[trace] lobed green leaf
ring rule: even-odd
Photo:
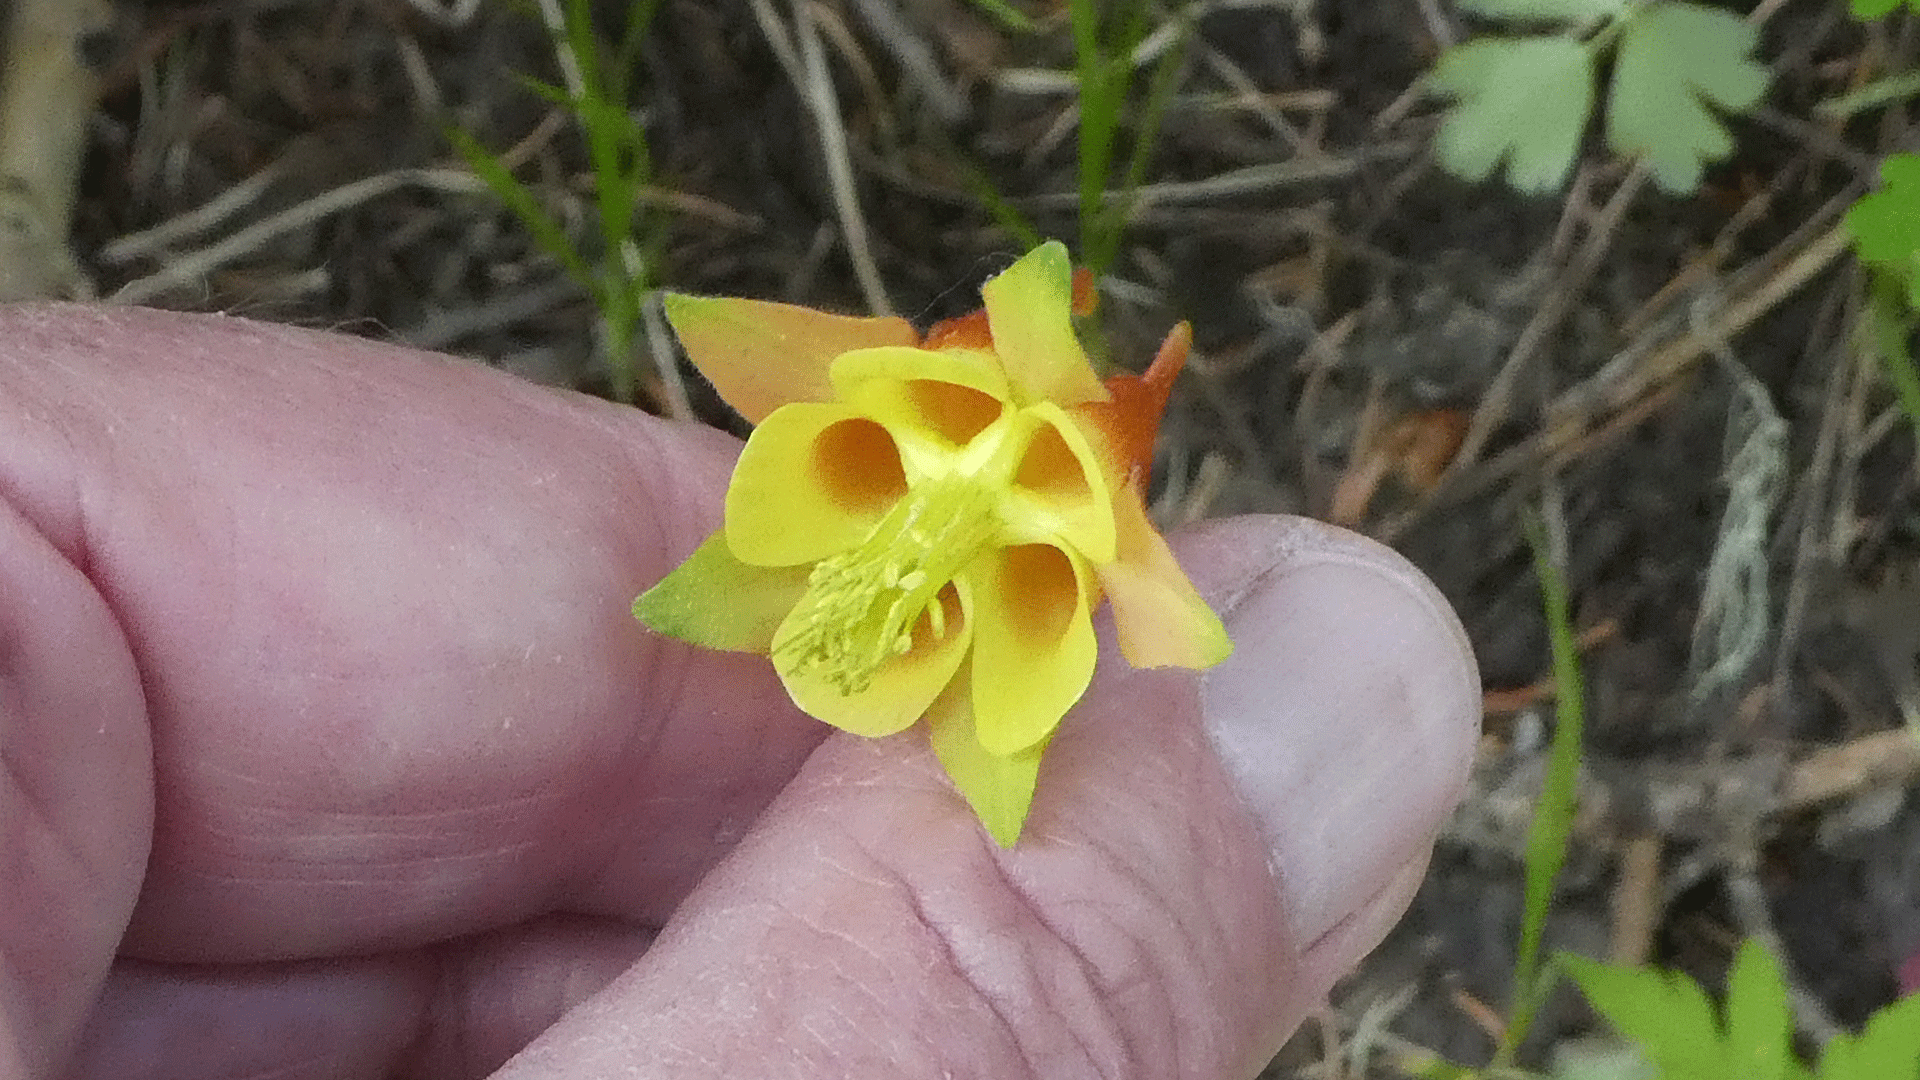
[[[1437,148],[1442,164],[1452,173],[1472,181],[1486,179],[1505,160],[1509,184],[1524,192],[1545,192],[1563,183],[1573,163],[1592,108],[1594,60],[1581,42],[1560,35],[1480,39],[1454,47],[1442,55],[1431,76],[1434,86],[1459,99],[1439,129]]]
[[[1853,236],[1857,253],[1864,260],[1878,265],[1903,281],[1910,279],[1915,253],[1920,251],[1920,155],[1898,153],[1881,163],[1882,188],[1861,198],[1845,215],[1844,224]]]
[[[1856,16],[1865,19],[1878,19],[1890,13],[1902,4],[1903,0],[1852,0],[1849,7]],[[1911,7],[1915,6],[1916,0],[1904,0]]]
[[[1735,1075],[1726,1070],[1725,1046],[1711,1004],[1695,981],[1682,973],[1614,967],[1568,954],[1560,954],[1560,964],[1579,986],[1591,1004],[1621,1033],[1641,1045],[1662,1075],[1689,1080],[1734,1080]]]
[[[1757,29],[1730,12],[1685,2],[1661,2],[1634,12],[1624,25],[1617,54],[1608,110],[1608,141],[1617,152],[1644,157],[1658,186],[1677,195],[1696,188],[1705,162],[1721,159],[1733,149],[1732,139],[1710,106],[1737,113],[1756,105],[1768,86],[1768,71],[1748,58],[1757,40]]]
[[[1824,1051],[1819,1072],[1820,1080],[1920,1080],[1920,994],[1914,994],[1881,1009],[1871,1017],[1862,1033],[1856,1037],[1841,1036],[1831,1041]]]
[[[1746,1080],[1784,1080],[1791,1059],[1790,1036],[1792,1025],[1783,977],[1777,960],[1757,939],[1747,939],[1738,952],[1729,979],[1725,1008],[1726,1060],[1731,1075]]]

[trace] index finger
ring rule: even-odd
[[[793,710],[762,658],[693,652],[643,632],[628,604],[715,526],[733,440],[522,382],[477,365],[343,337],[226,319],[140,311],[52,307],[0,312],[0,490],[106,602],[123,639],[67,641],[63,648],[131,655],[152,736],[153,851],[125,947],[144,958],[205,961],[324,955],[430,941],[557,909],[660,919],[793,773],[823,731]],[[90,828],[136,828],[138,823],[98,819]]]

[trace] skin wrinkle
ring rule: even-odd
[[[1103,1033],[1120,1050],[1121,1075],[1174,1075],[1181,1059],[1177,1025],[1171,1022],[1172,1011],[1162,1012],[1150,1007],[1131,1019],[1169,1017],[1165,1028],[1171,1049],[1170,1060],[1152,1073],[1139,1072],[1145,1056],[1141,1040],[1126,1035],[1139,1030],[1139,1024],[1123,1023],[1121,1005],[1129,999],[1125,989],[1132,986],[1152,991],[1172,984],[1172,978],[1151,963],[1156,951],[1143,946],[1144,936],[1126,928],[1128,921],[1111,898],[1117,895],[1147,899],[1146,908],[1170,916],[1153,922],[1156,927],[1177,926],[1184,921],[1171,913],[1178,909],[1162,902],[1127,858],[1116,858],[1101,836],[1091,837],[1089,847],[1100,853],[1100,864],[1107,872],[1119,872],[1123,886],[1106,891],[1100,901],[1059,906],[1063,914],[1073,912],[1073,918],[1037,916],[1051,935],[1064,941],[1092,988],[1107,1030]],[[1126,941],[1124,972],[1116,978],[1074,938],[1087,939],[1097,936]],[[1164,956],[1202,956],[1198,950],[1164,951]],[[1088,1041],[1076,1031],[1075,1038],[1084,1046]],[[1008,878],[1008,889],[1019,889]]]
[[[67,557],[17,505],[0,502],[0,543],[8,547],[9,563],[0,570],[0,586],[10,601],[0,609],[0,687],[4,687],[4,711],[0,711],[0,810],[9,829],[0,839],[1,893],[16,920],[38,931],[0,942],[16,1017],[40,1040],[21,1049],[37,1068],[63,1053],[76,1033],[78,1013],[105,975],[106,961],[93,950],[109,946],[126,914],[149,837],[141,808],[149,774],[130,649],[112,614]],[[95,818],[120,812],[128,815],[128,834],[102,839],[87,832]],[[0,470],[11,476],[14,454],[8,454]],[[32,723],[43,710],[53,723]]]
[[[1082,936],[1103,933],[1109,938],[1128,942],[1126,970],[1114,978],[1096,970],[1094,980],[1115,1032],[1140,1029],[1146,1021],[1165,1020],[1155,1025],[1166,1034],[1170,1060],[1175,1063],[1183,1061],[1179,1028],[1171,1019],[1177,1012],[1172,1006],[1170,986],[1176,981],[1159,965],[1153,963],[1157,951],[1148,947],[1145,935],[1126,928],[1127,919],[1116,916],[1116,904],[1092,901],[1059,906],[1072,917],[1061,919],[1063,924],[1079,927]],[[1138,1048],[1141,1040],[1133,1039],[1127,1049],[1127,1060],[1137,1063],[1144,1057]],[[1199,950],[1167,952],[1167,955],[1196,956]],[[1135,1020],[1131,1026],[1119,1022],[1118,1017],[1124,1013]],[[1178,925],[1185,920],[1170,918],[1157,925]],[[1175,910],[1155,902],[1153,910],[1170,911]],[[1141,882],[1137,875],[1129,875],[1134,884]],[[1126,1012],[1128,1004],[1138,1004],[1132,1012]],[[1082,963],[1092,967],[1092,961],[1083,958]]]
[[[1025,1041],[1019,1037],[1017,1026],[997,995],[961,959],[951,935],[951,928],[932,915],[920,893],[905,877],[896,871],[886,875],[889,883],[903,900],[915,926],[921,930],[925,939],[931,942],[950,973],[958,978],[962,985],[970,989],[975,999],[984,1004],[995,1028],[1000,1032],[1005,1043],[1016,1048],[1033,1076],[1044,1076],[1025,1049]],[[856,839],[856,843],[875,865],[884,867],[886,862],[871,854],[865,845]],[[937,1058],[940,1052],[938,1048],[929,1046],[929,1058]]]
[[[451,1058],[460,1076],[479,1075],[482,1068],[489,1068],[498,1063],[482,1063],[475,1059],[479,1042],[473,1014],[476,968],[483,958],[478,954],[447,948],[431,950],[431,984],[418,1015],[416,1034],[402,1060],[444,1056]],[[435,1047],[448,1047],[443,1051],[434,1054]]]
[[[1059,1026],[1079,1049],[1082,1057],[1097,1075],[1108,1077],[1132,1075],[1131,1065],[1137,1056],[1123,1034],[1124,1028],[1112,1014],[1104,997],[1098,992],[1103,983],[1097,967],[1068,935],[1064,934],[1033,896],[1007,872],[1006,865],[997,854],[991,853],[981,860],[994,875],[1005,895],[1014,899],[1029,923],[1044,930],[1047,940],[1060,946],[1072,960],[1072,969],[1092,992],[1089,996],[1095,1003],[1101,1031],[1095,1033],[1083,1030],[1083,1024],[1074,1022],[1075,1008],[1055,1008],[1063,1021]],[[1020,1046],[1036,1077],[1060,1076],[1058,1062],[1040,1060],[1038,1053],[1016,1034],[1016,1045]],[[1037,977],[1031,981],[1040,989],[1043,1001],[1056,983],[1055,978]],[[960,973],[985,997],[991,997],[986,985],[963,967]],[[1095,1053],[1096,1040],[1110,1048],[1107,1054]],[[1022,950],[1022,957],[1032,959],[1036,951],[1030,947]],[[951,942],[947,941],[948,952],[953,953]],[[940,932],[938,924],[929,927]]]
[[[1143,984],[1161,996],[1162,1012],[1149,1007],[1133,1017],[1134,1025],[1116,1024],[1116,1029],[1135,1033],[1132,1057],[1143,1060],[1150,1041],[1142,1038],[1140,1018],[1168,1018],[1158,1028],[1166,1035],[1165,1056],[1148,1075],[1172,1075],[1187,1066],[1188,1032],[1171,1019],[1181,1011],[1167,1007],[1176,995],[1175,986],[1185,982],[1186,998],[1195,999],[1206,991],[1206,979],[1198,975],[1205,958],[1231,957],[1235,948],[1223,941],[1233,920],[1212,913],[1195,919],[1189,905],[1175,902],[1165,889],[1192,885],[1186,878],[1158,882],[1145,871],[1154,864],[1119,846],[1133,839],[1098,829],[1086,830],[1076,846],[1093,854],[1091,862],[1115,880],[1098,894],[1103,902],[1095,908],[1084,904],[1077,910],[1094,910],[1102,919],[1061,918],[1056,933],[1064,936],[1070,926],[1079,940],[1072,944],[1084,967],[1095,974],[1102,1000],[1116,1016],[1125,999],[1120,992],[1127,983]],[[1199,771],[1211,757],[1198,731],[1182,729],[1183,752],[1160,764],[1185,763],[1178,773],[1164,777],[1164,785],[1179,791],[1196,791],[1210,783]],[[1183,822],[1184,842],[1177,845],[1184,861],[1197,861],[1201,867],[1226,863],[1233,855],[1222,847],[1225,837],[1216,829],[1201,829],[1201,822],[1175,817]],[[1122,971],[1143,960],[1185,960],[1188,978],[1180,981],[1173,966],[1118,975],[1106,971],[1116,962],[1092,959],[1093,943],[1106,944],[1116,939],[1124,943],[1119,952]],[[1133,921],[1123,916],[1124,906],[1110,902],[1114,896],[1128,897],[1159,917]],[[1157,931],[1170,930],[1173,937],[1150,949],[1143,934],[1125,929],[1130,922],[1141,922]],[[1152,677],[1192,684],[1192,676],[1163,673]],[[1210,925],[1220,931],[1211,942],[1203,939],[1199,932]],[[1219,1040],[1215,1034],[1201,1040],[1209,1046]],[[1115,932],[1111,937],[1101,935],[1102,929]],[[1093,793],[1076,791],[1076,799]],[[1202,887],[1199,896],[1212,895]]]
[[[888,868],[885,860],[874,854],[859,838],[850,836],[854,849],[875,872],[867,875],[858,874],[846,859],[823,858],[821,865],[857,884],[878,887],[898,899],[913,917],[912,924],[927,933],[915,936],[934,944],[948,972],[959,976],[962,984],[979,991],[955,957],[949,940],[923,915],[925,910],[916,891],[902,875]],[[924,980],[929,972],[906,971],[904,979],[894,970],[884,952],[863,943],[859,935],[831,929],[795,909],[782,906],[779,910],[808,932],[851,947],[855,954],[868,958],[891,980],[907,985]],[[870,980],[851,975],[835,955],[834,971],[872,1006],[870,1015],[885,1015],[893,998]],[[978,991],[975,996],[986,1002],[996,1024],[1010,1044],[1020,1045],[1009,1018],[992,997]],[[846,1028],[866,1034],[871,1027],[848,1015],[845,1005],[836,1005],[834,1011],[848,1021]],[[833,1042],[809,1027],[824,1051],[832,1052]],[[870,1037],[881,1057],[889,1057],[876,1034]],[[937,1047],[924,1047],[937,1055]]]

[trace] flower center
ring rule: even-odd
[[[807,589],[770,649],[777,667],[785,674],[816,673],[848,696],[866,690],[876,672],[887,662],[910,651],[924,616],[933,641],[946,635],[947,608],[941,594],[956,574],[988,546],[998,531],[993,487],[968,475],[949,475],[915,484],[859,545],[818,562],[810,573]]]

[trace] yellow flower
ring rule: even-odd
[[[1011,846],[1027,817],[1042,752],[1060,720],[1089,686],[1097,652],[1090,614],[1103,598],[1110,601],[1122,654],[1135,666],[1209,667],[1232,651],[1223,627],[1197,594],[1146,516],[1143,498],[1155,429],[1191,338],[1185,323],[1174,328],[1147,374],[1099,381],[1072,330],[1074,308],[1091,306],[1091,289],[1074,279],[1062,244],[1040,246],[983,286],[984,310],[941,324],[922,340],[904,320],[850,318],[757,301],[670,296],[667,314],[692,359],[728,402],[756,425],[732,475],[722,529],[634,604],[636,615],[656,631],[709,647],[767,653],[796,705],[829,724],[862,736],[894,735],[925,716],[938,758],[997,842]]]

